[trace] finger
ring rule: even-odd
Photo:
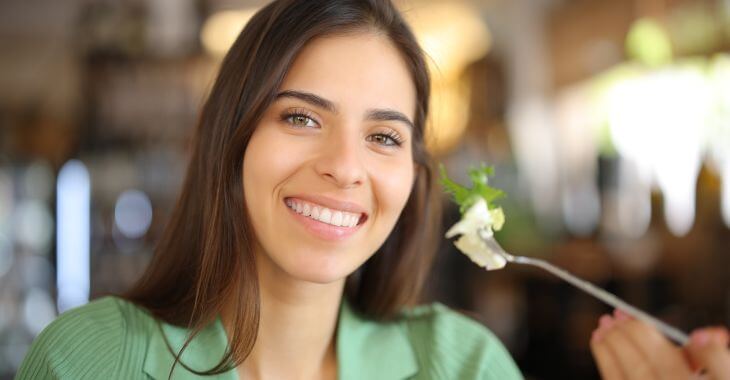
[[[730,352],[727,347],[729,338],[727,330],[723,328],[705,328],[692,333],[689,344],[685,347],[694,361],[702,368],[706,370],[710,378],[715,379],[730,379]]]
[[[610,349],[603,340],[603,334],[607,324],[611,323],[609,315],[603,315],[599,321],[599,326],[593,333],[591,339],[590,346],[592,354],[596,362],[600,375],[603,380],[622,380],[623,377],[620,366],[617,362]]]
[[[617,309],[615,313],[617,319],[624,322],[619,327],[625,335],[650,363],[658,378],[663,379],[685,379],[689,378],[692,372],[687,361],[683,355],[682,350],[670,342],[653,327],[642,321],[630,317]]]
[[[628,380],[648,380],[657,378],[649,360],[628,337],[627,332],[623,331],[623,326],[626,321],[616,320],[614,324],[604,335],[604,340],[620,365],[624,378]]]

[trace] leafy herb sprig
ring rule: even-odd
[[[494,168],[483,163],[478,166],[469,168],[468,173],[472,183],[470,188],[461,185],[448,178],[444,164],[439,164],[440,180],[445,192],[450,193],[455,203],[459,205],[459,209],[462,216],[479,198],[485,199],[489,209],[492,210],[496,208],[492,202],[496,200],[505,197],[506,193],[501,190],[492,187],[488,185],[488,177],[494,175]]]

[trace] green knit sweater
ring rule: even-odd
[[[499,380],[522,379],[520,372],[502,344],[482,325],[439,304],[419,307],[403,313],[399,320],[386,323],[372,321],[357,313],[344,301],[340,310],[337,340],[338,377],[345,380],[372,379],[494,379]],[[149,313],[133,304],[116,297],[105,297],[63,313],[42,332],[33,343],[18,372],[16,379],[167,379],[174,359],[165,342],[162,331],[176,353],[186,338],[187,329],[163,323],[161,329]],[[226,349],[227,338],[219,318],[199,334],[183,353],[182,360],[188,367],[198,370],[210,369],[221,359]],[[172,375],[172,379],[197,379],[210,378],[236,380],[238,376],[234,370],[215,376],[203,377],[193,374],[178,364]]]

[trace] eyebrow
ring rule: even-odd
[[[286,90],[276,94],[276,99],[285,98],[293,98],[298,99],[336,114],[338,112],[337,108],[333,102],[312,93],[293,90]],[[413,122],[401,112],[393,109],[369,109],[366,114],[366,120],[379,121],[398,121],[403,123],[413,130],[415,128]]]
[[[405,124],[412,130],[414,129],[413,123],[402,113],[398,111],[387,109],[375,109],[373,110],[368,110],[366,116],[366,120],[379,121],[399,121]]]

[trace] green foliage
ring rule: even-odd
[[[494,175],[494,168],[483,163],[479,166],[469,168],[468,173],[472,183],[472,187],[468,188],[461,185],[448,178],[445,168],[443,164],[439,164],[440,180],[445,192],[452,194],[454,202],[460,206],[460,213],[463,215],[480,197],[486,200],[487,205],[490,210],[495,208],[492,202],[507,195],[504,192],[488,185],[488,177]]]

